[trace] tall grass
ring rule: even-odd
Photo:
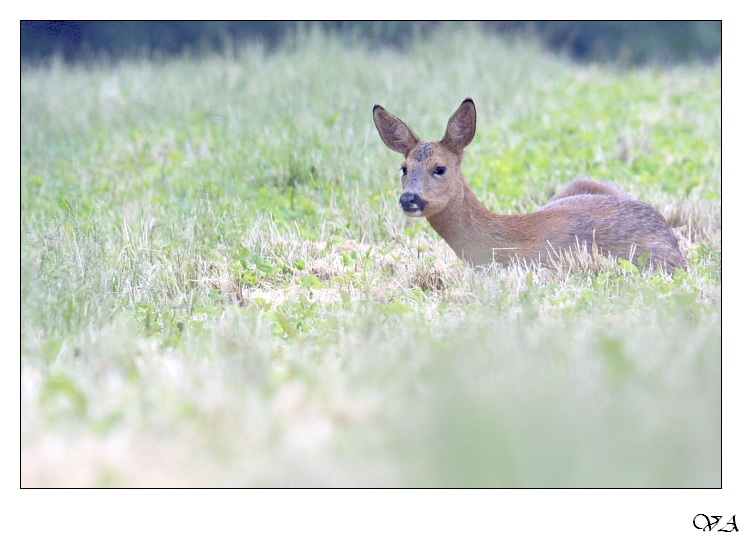
[[[23,69],[21,76],[21,482],[27,486],[464,486],[712,487],[720,485],[720,298],[721,290],[720,171],[720,75],[718,67],[698,66],[630,71],[601,66],[576,66],[527,42],[504,40],[453,25],[440,34],[402,50],[378,49],[310,32],[270,52],[255,45],[216,56],[72,66],[58,62]],[[559,270],[492,269],[479,273],[465,267],[423,221],[407,219],[398,210],[398,159],[380,143],[370,111],[379,102],[429,140],[441,137],[447,119],[465,96],[478,103],[478,131],[463,170],[485,205],[499,212],[532,211],[576,175],[601,177],[661,209],[677,232],[691,267],[671,278],[659,273],[640,273],[625,261],[567,259]]]

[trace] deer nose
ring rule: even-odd
[[[404,212],[410,215],[418,215],[422,213],[426,207],[427,203],[416,194],[408,192],[402,194],[399,201],[400,205]]]

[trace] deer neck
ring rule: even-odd
[[[502,248],[513,245],[512,241],[504,235],[503,221],[507,218],[494,213],[485,208],[476,197],[468,183],[463,182],[463,188],[457,197],[453,198],[443,210],[427,218],[432,227],[446,242],[458,256],[473,266],[488,265],[494,260],[508,260],[510,255],[502,252]]]

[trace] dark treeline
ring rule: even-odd
[[[21,56],[23,61],[40,61],[57,56],[69,61],[81,61],[103,57],[113,59],[142,54],[164,56],[217,51],[245,42],[261,41],[269,48],[282,44],[287,37],[317,25],[326,31],[356,39],[363,39],[377,46],[404,47],[412,38],[426,35],[454,22],[415,21],[335,21],[313,22],[285,21],[21,21]],[[721,21],[491,21],[480,23],[485,30],[504,33],[524,33],[539,39],[552,50],[567,53],[577,60],[639,64],[656,61],[667,63],[717,59],[721,52]]]

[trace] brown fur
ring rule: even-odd
[[[584,178],[575,180],[543,207],[535,212],[521,215],[499,215],[484,208],[461,173],[464,148],[472,141],[476,127],[476,111],[472,99],[466,99],[451,117],[443,138],[437,142],[424,142],[400,120],[377,104],[373,110],[375,124],[384,143],[391,149],[405,156],[403,167],[403,192],[400,203],[407,215],[427,218],[433,228],[464,261],[473,266],[486,266],[494,261],[506,265],[517,261],[548,265],[554,254],[579,247],[630,260],[636,264],[643,254],[648,254],[649,266],[661,266],[669,272],[688,267],[676,238],[663,216],[652,206],[634,199],[611,185]]]
[[[551,201],[572,196],[588,194],[597,195],[606,195],[623,198],[629,198],[629,196],[614,186],[604,182],[599,182],[589,178],[579,178],[571,182],[567,187],[557,194],[552,197]]]

